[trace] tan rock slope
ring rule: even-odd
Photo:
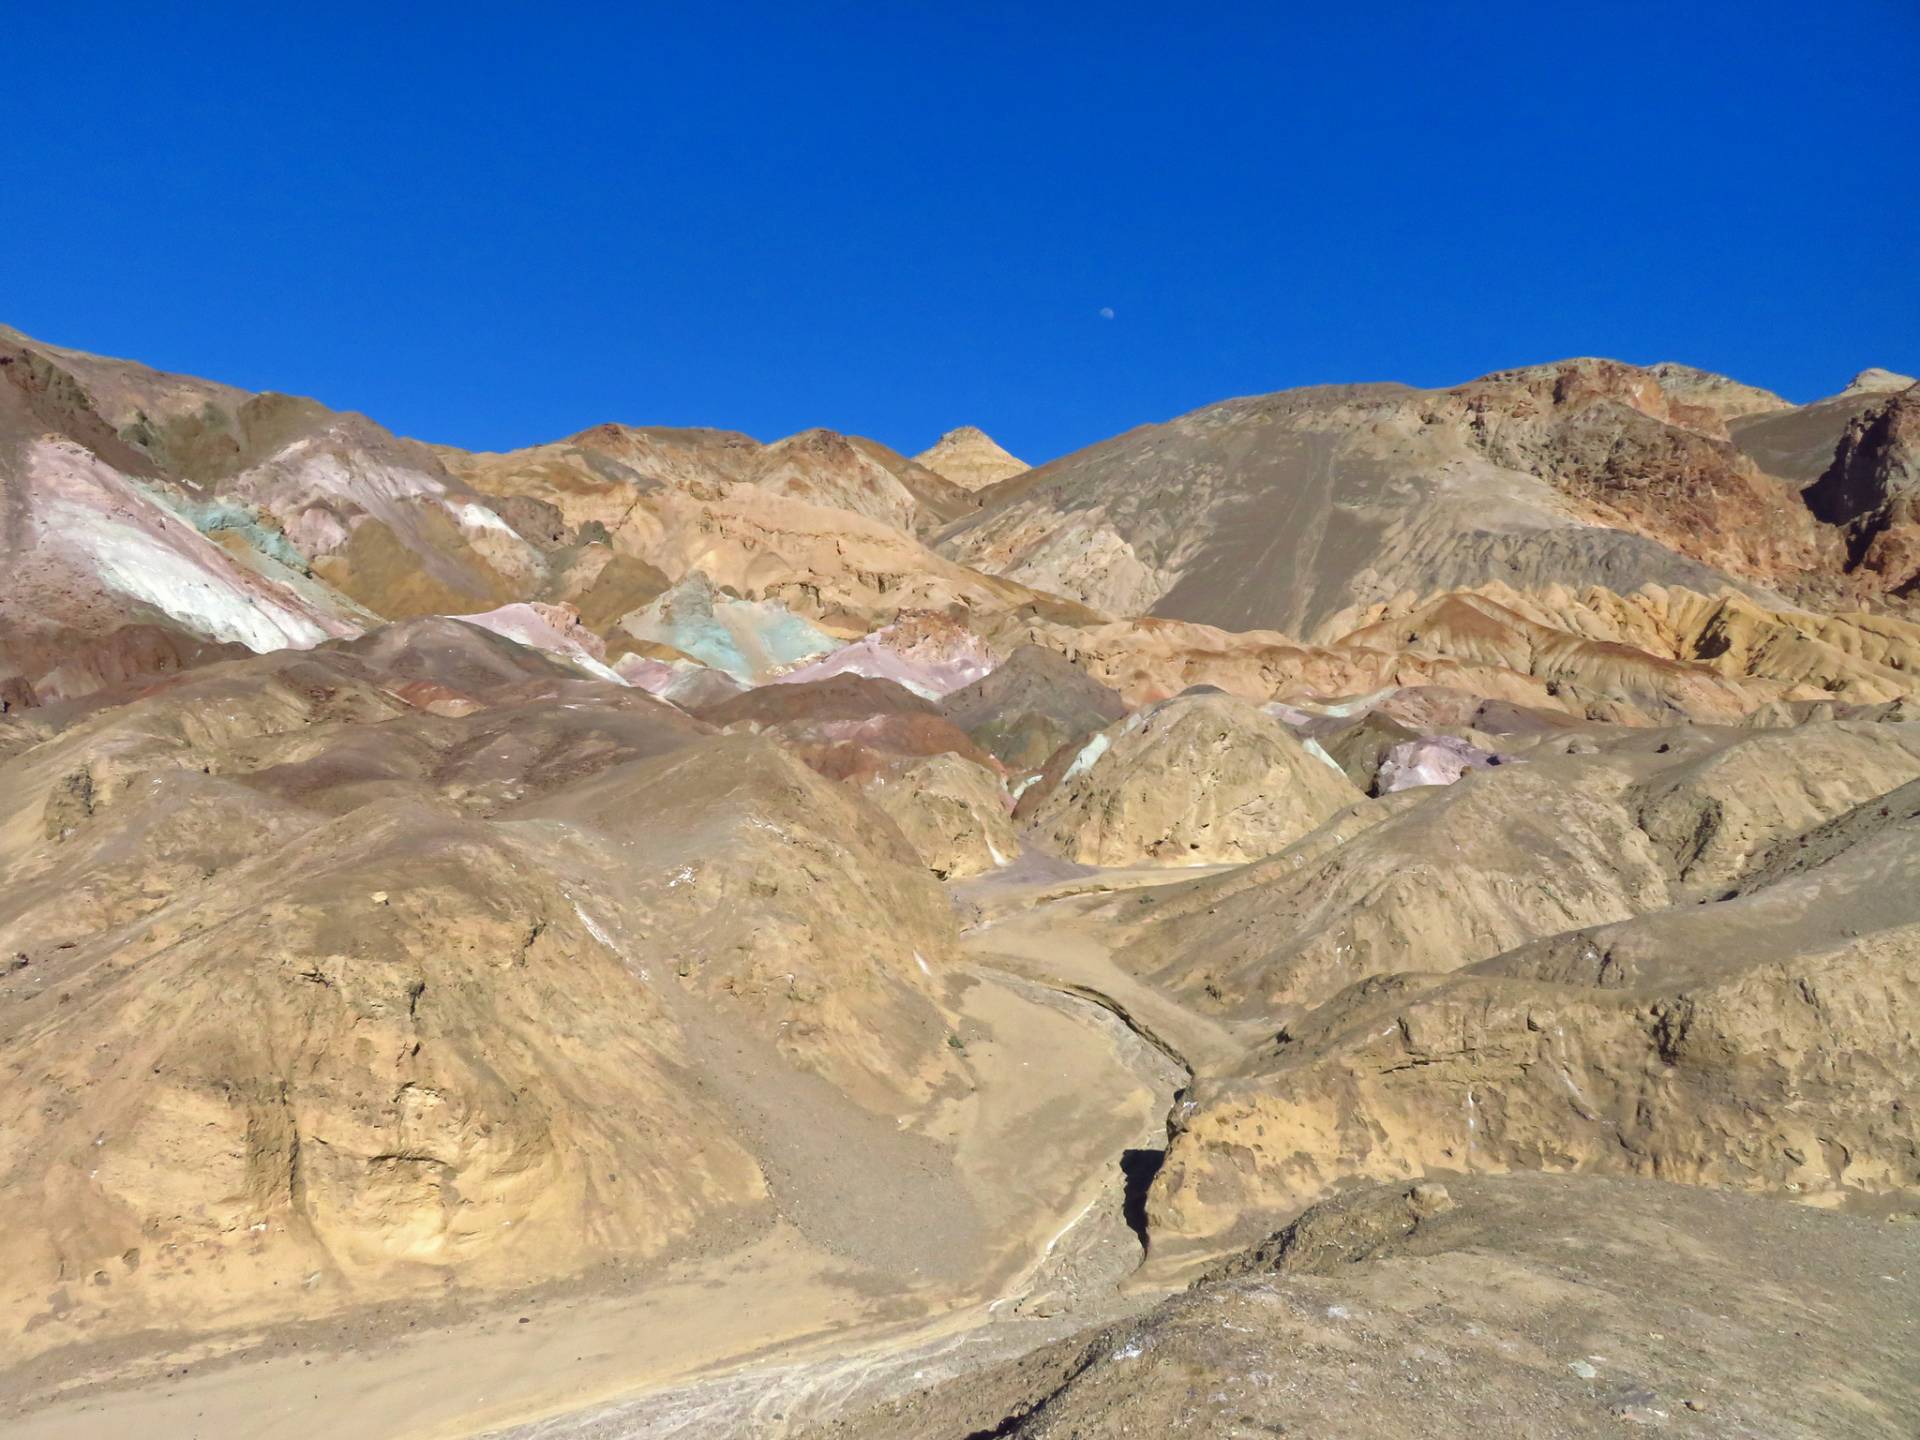
[[[1878,367],[1870,367],[1856,374],[1841,393],[1845,395],[1870,394],[1893,394],[1908,390],[1920,382],[1913,376],[1901,374]]]
[[[1647,732],[1610,753],[1563,754],[1551,738],[1507,764],[1442,788],[1405,791],[1352,806],[1315,833],[1251,866],[1171,889],[1131,928],[1129,963],[1197,1002],[1269,1017],[1315,1003],[1372,974],[1448,970],[1485,960],[1531,939],[1661,910],[1698,891],[1720,896],[1754,857],[1920,775],[1920,732],[1910,725],[1824,724],[1760,733]]]
[[[773,601],[830,626],[872,629],[905,608],[968,607],[988,614],[1040,602],[1064,617],[1074,611],[1022,587],[964,569],[929,552],[914,527],[952,513],[958,487],[870,442],[815,431],[766,448],[742,436],[605,426],[557,444],[503,455],[441,454],[465,480],[500,503],[529,502],[552,507],[581,540],[558,582],[564,599],[589,592],[613,563],[638,562],[677,582],[696,570],[746,600]]]
[[[1660,362],[1648,368],[1648,372],[1665,394],[1688,405],[1708,410],[1724,423],[1748,415],[1775,413],[1794,408],[1791,403],[1773,392],[1720,375],[1675,362]]]
[[[1273,1047],[1238,1074],[1197,1088],[1177,1127],[1150,1205],[1167,1235],[1204,1234],[1243,1222],[1249,1211],[1298,1209],[1338,1178],[1394,1178],[1437,1170],[1589,1170],[1778,1191],[1838,1202],[1849,1193],[1913,1192],[1920,1135],[1913,1123],[1911,1016],[1920,1000],[1920,962],[1912,911],[1916,853],[1909,835],[1832,860],[1816,871],[1716,907],[1710,918],[1685,907],[1519,949],[1451,976],[1407,973],[1361,982],[1286,1027]]]
[[[1920,777],[1920,738],[1912,726],[1809,723],[1794,730],[1762,733],[1661,771],[1640,786],[1632,799],[1638,825],[1653,842],[1671,873],[1689,892],[1718,897],[1762,854],[1785,838],[1804,834],[1837,816]]]
[[[1292,1015],[1373,974],[1444,970],[1486,959],[1532,937],[1621,918],[1672,903],[1668,869],[1629,809],[1630,771],[1605,757],[1563,757],[1502,767],[1438,791],[1412,790],[1362,803],[1317,833],[1246,868],[1194,883],[1157,902],[1126,953],[1129,965],[1194,1004],[1260,1018]]]
[[[940,1170],[909,1128],[959,1064],[932,967],[948,963],[954,925],[938,889],[883,815],[763,739],[718,738],[646,695],[584,680],[498,637],[455,627],[208,667],[132,703],[73,718],[5,759],[0,948],[15,959],[0,984],[7,1078],[0,1173],[11,1211],[4,1244],[9,1344],[41,1348],[159,1323],[217,1325],[322,1314],[384,1298],[511,1287],[761,1230],[782,1214],[857,1257],[860,1211],[817,1212],[782,1137],[810,1127],[903,1169],[893,1205]],[[475,705],[457,718],[420,705],[457,693]]]
[[[1920,626],[1894,615],[1764,606],[1732,591],[1711,595],[1675,587],[1649,586],[1624,595],[1598,586],[1579,592],[1553,584],[1525,592],[1494,583],[1476,588],[1337,611],[1310,643],[1273,631],[1233,632],[1186,622],[1148,619],[1067,626],[1038,617],[998,628],[1004,642],[1052,649],[1136,704],[1164,698],[1194,684],[1210,684],[1252,700],[1361,696],[1392,687],[1442,686],[1559,714],[1643,726],[1681,717],[1732,724],[1779,706],[1833,701],[1859,705],[1881,704],[1911,693],[1910,673],[1920,654]]]
[[[899,826],[928,869],[939,879],[962,879],[992,871],[1018,858],[1022,849],[1011,819],[1012,804],[1000,779],[987,769],[948,751],[916,760],[896,762],[864,779],[862,793]]]

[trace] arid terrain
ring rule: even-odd
[[[1920,1433],[1920,384],[1871,368],[1811,405],[1692,367],[1575,358],[1433,389],[1347,384],[1224,401],[1031,468],[968,424],[915,455],[823,428],[781,438],[617,422],[491,454],[401,438],[370,418],[64,349],[0,329],[0,1432],[11,1437],[696,1437],[1519,1436],[1878,1437]]]

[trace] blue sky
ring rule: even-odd
[[[10,245],[0,276],[0,319],[41,338],[365,411],[400,432],[481,449],[536,443],[606,420],[727,426],[768,438],[821,423],[917,451],[953,424],[978,423],[1036,462],[1221,397],[1340,379],[1451,383],[1494,368],[1582,353],[1695,362],[1808,400],[1871,364],[1920,371],[1920,7],[1911,0],[1594,6],[1383,4],[1296,19],[1292,7],[818,5],[318,7],[305,19],[209,0],[196,6],[34,5],[8,14],[7,121],[0,129],[0,210]]]

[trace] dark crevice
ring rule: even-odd
[[[1135,1148],[1123,1151],[1120,1164],[1124,1180],[1123,1215],[1128,1226],[1138,1238],[1143,1252],[1149,1248],[1147,1202],[1150,1186],[1164,1164],[1167,1152],[1164,1148],[1156,1149]]]
[[[991,1428],[972,1431],[965,1440],[1005,1440],[1018,1434],[1018,1429],[1032,1412],[1012,1412]]]

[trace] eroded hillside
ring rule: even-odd
[[[1811,406],[1689,367],[1575,359],[1437,390],[1348,385],[1225,402],[1031,469],[967,426],[910,460],[876,441],[813,429],[785,439],[615,423],[501,455],[418,444],[360,418],[0,333],[0,1066],[0,1397],[10,1434],[189,1434],[317,1410],[354,1435],[1225,1435],[1362,1423],[1367,1434],[1584,1434],[1627,1421],[1707,1435],[1881,1435],[1913,1429],[1920,1201],[1920,622],[1914,604],[1915,386],[1880,371]]]

